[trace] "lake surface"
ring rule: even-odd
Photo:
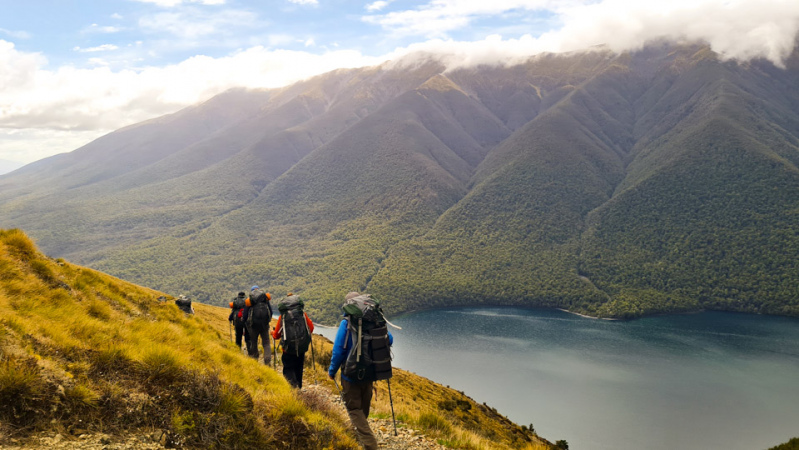
[[[462,391],[479,402],[486,403],[519,424],[532,424],[539,435],[552,441],[566,439],[572,450],[708,449],[745,450],[766,449],[799,435],[799,319],[715,312],[647,318],[628,322],[588,319],[560,311],[505,308],[464,308],[419,312],[391,320],[403,330],[395,330],[394,365]],[[336,330],[319,330],[332,339]]]

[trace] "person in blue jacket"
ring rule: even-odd
[[[377,441],[367,421],[372,397],[373,381],[356,381],[345,376],[342,371],[341,378],[343,400],[350,419],[360,442],[366,450],[378,450]],[[333,348],[330,366],[328,372],[329,377],[334,380],[336,374],[346,359],[353,342],[352,335],[347,333],[348,321],[345,317],[338,329]],[[345,300],[359,296],[359,292],[351,292],[346,295]],[[393,336],[388,332],[389,345],[393,345]]]

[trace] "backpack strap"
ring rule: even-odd
[[[362,350],[362,318],[358,318],[358,341],[356,345],[357,351],[357,357],[356,361],[360,361],[361,360]]]

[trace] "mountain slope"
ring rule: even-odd
[[[799,315],[799,306],[791,295],[799,282],[791,256],[799,244],[796,228],[799,152],[799,57],[795,53],[781,69],[766,61],[724,62],[706,46],[655,42],[638,52],[616,55],[600,48],[581,53],[537,56],[519,65],[447,70],[435,61],[385,64],[378,67],[336,71],[278,90],[248,93],[236,91],[184,112],[112,134],[70,155],[52,158],[0,178],[0,225],[26,228],[51,255],[66,256],[135,282],[174,292],[187,292],[204,302],[219,303],[231,292],[257,282],[277,294],[301,291],[316,315],[333,320],[344,291],[367,289],[384,299],[391,314],[429,306],[482,303],[555,306],[595,315],[622,317],[706,308]],[[196,134],[156,128],[162,122],[208,132]],[[106,166],[118,152],[137,164]],[[208,117],[224,118],[208,129]]]

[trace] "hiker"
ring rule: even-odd
[[[362,295],[357,292],[351,292],[346,295],[344,308],[345,316],[338,329],[333,348],[328,374],[335,382],[336,372],[341,368],[342,397],[348,414],[360,442],[366,450],[374,450],[378,448],[377,441],[367,421],[372,397],[373,382],[378,379],[387,379],[391,374],[389,346],[393,344],[393,336],[388,332],[378,304],[375,310],[383,323],[369,331],[365,325],[362,330],[357,329],[348,306],[358,302],[362,304],[366,301],[375,302],[367,295]],[[371,348],[380,342],[380,350],[385,356],[364,368],[358,358],[369,353]],[[364,314],[362,319],[363,325],[372,321]],[[354,337],[356,341],[360,335],[362,340],[360,346],[354,344]],[[369,354],[369,359],[375,355]],[[368,335],[370,341],[365,340]],[[353,321],[352,327],[349,321]]]
[[[245,345],[249,340],[249,333],[245,324],[246,317],[244,316],[244,312],[247,308],[246,303],[246,293],[242,291],[230,302],[231,312],[229,316],[229,322],[235,327],[235,341],[237,346],[241,349],[242,341],[242,337],[244,337]],[[248,351],[249,354],[249,345],[247,345]]]
[[[271,351],[269,335],[270,323],[273,313],[272,308],[269,302],[271,299],[271,294],[265,292],[255,284],[251,289],[249,297],[244,304],[250,308],[247,312],[246,322],[248,329],[250,338],[248,342],[248,352],[249,356],[257,360],[259,359],[258,341],[260,336],[264,350],[264,361],[266,365],[271,364]]]
[[[298,296],[292,293],[288,293],[286,298],[277,305],[280,315],[272,335],[275,340],[280,339],[280,345],[283,352],[281,358],[283,365],[283,375],[292,387],[301,389],[305,356],[311,342],[314,326],[311,320],[304,311],[304,303]]]
[[[178,299],[175,300],[175,304],[186,314],[194,314],[194,312],[191,301],[188,297],[184,295],[180,295]]]

